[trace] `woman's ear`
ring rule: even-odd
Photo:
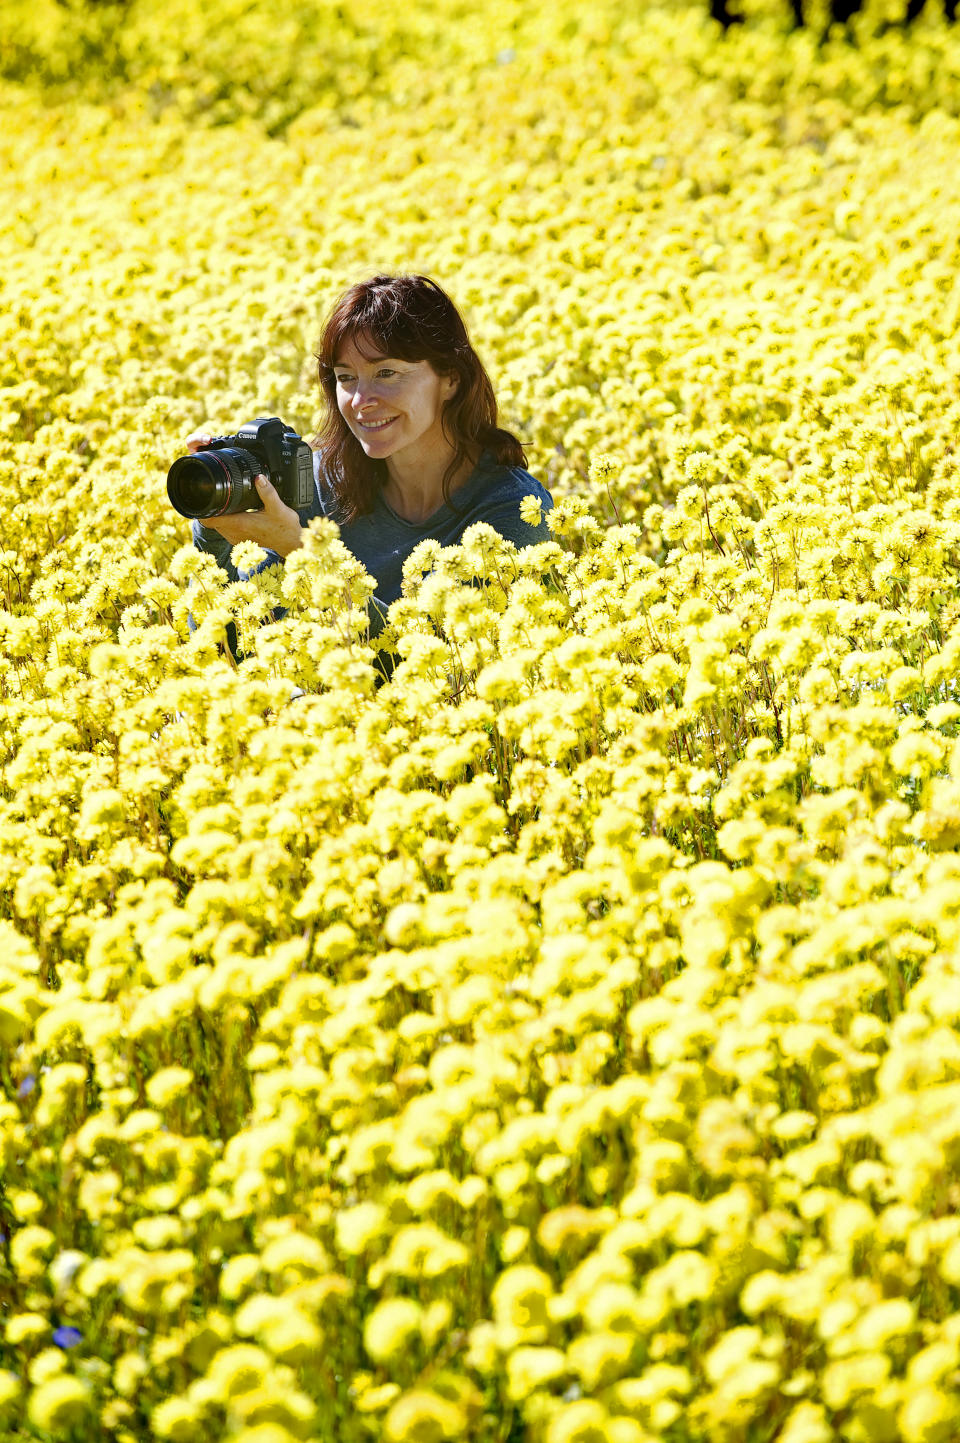
[[[443,373],[440,375],[442,399],[446,401],[455,396],[459,390],[459,378],[455,372]]]

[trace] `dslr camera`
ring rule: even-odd
[[[276,417],[259,417],[239,428],[236,434],[212,438],[207,448],[175,460],[168,473],[167,490],[171,504],[183,517],[205,519],[264,508],[253,481],[257,474],[267,475],[285,504],[296,510],[309,505],[314,493],[313,455],[310,448],[298,434]]]

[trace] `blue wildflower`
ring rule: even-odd
[[[82,1332],[73,1326],[65,1325],[55,1329],[52,1335],[54,1343],[59,1347],[65,1350],[73,1347],[82,1341]]]

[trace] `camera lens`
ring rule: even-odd
[[[193,455],[177,459],[170,468],[167,480],[168,496],[173,507],[184,517],[201,519],[262,508],[253,479],[261,469],[260,464],[250,452],[238,447],[226,447],[220,449],[199,451]]]

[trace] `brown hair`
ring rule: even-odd
[[[436,282],[422,275],[376,275],[346,290],[326,321],[317,351],[319,379],[327,410],[313,441],[335,498],[338,519],[347,522],[371,511],[387,476],[386,461],[369,458],[341,415],[337,403],[334,368],[340,349],[349,340],[371,353],[413,362],[426,360],[438,375],[455,378],[457,387],[440,414],[443,433],[455,451],[443,478],[443,498],[449,501],[448,483],[466,460],[476,461],[482,451],[490,451],[500,465],[526,466],[523,446],[513,434],[497,426],[497,403],[490,379],[469,340],[466,327],[452,300]]]

